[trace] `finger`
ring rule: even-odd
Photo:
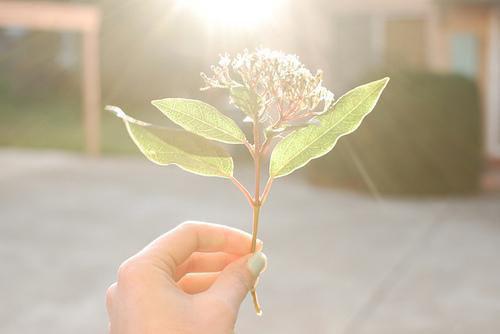
[[[108,314],[108,317],[111,317],[112,310],[114,298],[116,293],[117,283],[115,282],[107,289],[106,294],[106,306]]]
[[[220,273],[218,278],[207,292],[224,301],[237,312],[242,301],[243,301],[249,290],[253,288],[260,274],[264,271],[267,264],[267,258],[263,253],[259,252],[246,256],[236,261],[229,265]]]
[[[213,273],[190,273],[183,276],[181,280],[177,283],[180,288],[185,292],[189,294],[195,294],[203,292],[210,288],[219,275],[219,272],[215,272]]]
[[[244,255],[250,253],[251,243],[251,236],[243,231],[220,225],[197,222],[186,222],[155,240],[142,251],[138,256],[144,256],[160,261],[156,264],[171,275],[175,274],[175,269],[185,261],[186,261],[193,252],[223,252],[238,255]],[[259,241],[259,249],[263,246]]]
[[[240,257],[237,255],[219,252],[215,253],[204,253],[194,252],[186,261],[176,268],[174,276],[174,280],[177,281],[181,279],[185,275],[188,273],[211,272],[218,272],[223,270],[226,266]]]

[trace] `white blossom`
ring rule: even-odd
[[[322,85],[322,71],[318,70],[314,75],[302,64],[297,56],[267,49],[260,48],[251,53],[247,50],[231,59],[228,54],[222,55],[217,66],[212,66],[213,75],[209,78],[205,73],[201,74],[206,86],[202,89],[217,88],[229,88],[242,85],[255,93],[265,104],[265,109],[260,121],[268,123],[273,130],[283,130],[290,126],[295,126],[301,123],[305,124],[317,115],[328,110],[334,99],[334,94]],[[318,110],[319,104],[323,104],[323,108]]]

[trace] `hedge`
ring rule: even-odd
[[[448,75],[418,72],[389,73],[391,80],[378,105],[355,133],[340,139],[335,149],[326,157],[313,161],[307,171],[310,180],[316,184],[330,186],[353,187],[375,193],[390,195],[430,195],[471,193],[478,190],[482,161],[480,104],[478,92],[474,82],[458,75]],[[366,82],[381,75],[367,77]]]

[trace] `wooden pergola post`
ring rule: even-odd
[[[100,152],[100,113],[101,107],[100,92],[99,48],[100,12],[98,8],[90,5],[43,2],[26,2],[0,1],[0,27],[21,27],[31,29],[58,31],[77,31],[81,33],[83,42],[82,53],[83,70],[82,81],[83,120],[85,139],[85,149],[88,155],[98,156]]]
[[[85,145],[87,153],[95,156],[99,155],[100,149],[100,86],[99,63],[99,42],[98,31],[89,31],[83,33],[83,68],[82,85],[83,105],[84,119]]]

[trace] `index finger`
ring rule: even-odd
[[[183,263],[194,252],[223,252],[241,256],[250,253],[251,249],[251,235],[240,230],[221,225],[199,222],[185,222],[174,229],[161,236],[152,242],[138,254],[142,257],[149,257],[160,261],[161,267],[172,275],[175,271],[176,267]],[[261,247],[261,242],[259,241],[259,250]]]

